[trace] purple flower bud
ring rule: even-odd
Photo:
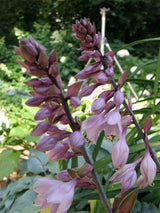
[[[99,83],[103,84],[108,82],[109,80],[109,79],[103,72],[99,72],[96,79],[96,82]]]
[[[146,133],[148,133],[152,125],[152,121],[151,117],[148,117],[143,126],[145,134]]]
[[[45,121],[38,123],[34,128],[31,133],[31,136],[36,137],[40,136],[46,132],[47,132],[47,131],[50,127],[51,125],[47,122],[43,122]]]
[[[110,68],[109,66],[106,70],[105,68],[105,73],[109,76],[114,76],[114,72],[113,67],[112,65]]]
[[[77,173],[80,178],[82,178],[86,176],[90,173],[92,172],[93,168],[93,166],[91,164],[87,163],[84,164],[84,165],[79,168],[78,167]]]
[[[79,59],[81,61],[87,61],[89,58],[88,54],[84,54],[80,56]]]
[[[59,70],[58,63],[53,63],[55,64],[51,64],[51,66],[49,68],[49,74],[53,76],[54,78],[58,76],[56,75],[59,75]]]
[[[77,97],[71,97],[70,100],[70,106],[74,109],[81,105],[81,100]]]
[[[123,73],[120,77],[118,81],[118,84],[120,88],[121,86],[125,81],[128,75],[128,71],[127,71]]]
[[[39,96],[35,96],[31,98],[25,103],[25,104],[29,106],[35,106],[35,107],[40,105],[45,99],[45,98]]]
[[[69,140],[69,142],[70,146],[74,148],[74,147],[77,148],[78,148],[85,144],[85,139],[83,135],[80,131],[75,131],[70,135]]]
[[[79,81],[69,86],[67,90],[66,98],[73,97],[79,96],[78,95],[78,94],[80,90],[83,83],[83,81]]]
[[[37,57],[38,53],[38,52],[35,47],[30,41],[31,40],[25,39],[27,38],[22,38],[20,42],[20,50],[21,50],[23,54],[28,54],[34,57]]]
[[[42,151],[48,151],[54,148],[57,143],[57,138],[55,137],[53,137],[45,135],[46,136],[42,136],[39,141],[36,147],[37,150]]]
[[[68,144],[58,144],[51,150],[46,152],[48,159],[52,161],[56,161],[60,160],[67,159],[68,156],[67,155],[69,147]]]
[[[64,170],[60,172],[56,175],[56,178],[62,181],[70,181],[71,179],[70,175],[69,175],[67,170]]]
[[[142,161],[140,167],[141,173],[143,177],[143,179],[146,180],[144,181],[148,183],[148,185],[151,185],[156,175],[156,165],[152,158],[151,157],[149,152],[148,151],[145,155],[144,159]]]
[[[82,91],[79,92],[79,96],[83,97],[91,95],[91,93],[95,90],[98,85],[99,87],[99,84],[95,84],[93,85],[87,86],[80,90]]]
[[[105,100],[102,98],[98,98],[94,100],[92,106],[91,105],[91,110],[93,114],[98,114],[102,112],[104,110],[105,106]]]
[[[42,82],[38,79],[32,79],[23,83],[27,84],[26,85],[33,87],[38,87],[42,86]]]
[[[36,114],[34,118],[36,120],[43,120],[50,117],[52,113],[51,109],[47,108],[43,108],[39,110]]]
[[[55,50],[53,50],[50,55],[49,58],[49,64],[55,64],[53,63],[57,62],[57,54]]]
[[[40,52],[38,62],[40,66],[44,69],[47,67],[48,63],[48,59],[47,55],[43,52]]]
[[[119,106],[123,103],[124,99],[124,94],[119,90],[117,90],[114,95],[113,97],[114,99],[114,103],[118,106]]]
[[[30,37],[29,40],[34,47],[35,45],[36,50],[37,48],[38,53],[42,52],[46,53],[46,48],[40,44],[34,39],[32,38],[34,37]]]
[[[43,97],[47,96],[47,95],[49,88],[50,87],[35,87],[34,89],[35,95],[37,95]]]

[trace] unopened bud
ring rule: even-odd
[[[92,114],[97,114],[101,113],[104,109],[105,105],[105,100],[102,98],[98,98],[94,100],[92,106],[91,107],[91,111],[94,113]]]
[[[70,146],[74,148],[75,147],[76,148],[80,148],[84,143],[85,145],[85,139],[83,135],[80,131],[75,131],[70,135],[69,140],[69,142]]]
[[[80,178],[82,178],[88,175],[89,172],[90,174],[93,169],[93,166],[91,164],[87,163],[84,164],[84,165],[79,168],[78,167],[77,173]]]

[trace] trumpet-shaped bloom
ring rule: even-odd
[[[41,209],[51,208],[50,209],[50,213],[66,213],[70,206],[72,202],[74,194],[74,190],[78,180],[77,178],[74,179],[69,182],[62,182],[58,180],[54,180],[49,178],[40,178],[42,179],[37,179],[38,185],[34,187],[34,190],[39,194],[36,199],[34,203],[39,204]]]
[[[129,153],[129,148],[126,142],[125,137],[127,128],[126,127],[123,131],[122,137],[113,145],[112,152],[112,158],[113,164],[115,168],[118,168],[124,165],[127,161]]]

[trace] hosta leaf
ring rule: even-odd
[[[3,179],[4,177],[8,177],[18,166],[20,156],[20,152],[11,150],[12,149],[6,149],[8,150],[4,150],[0,155],[0,179]]]

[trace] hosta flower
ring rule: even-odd
[[[149,143],[147,133],[145,133],[145,155],[141,163],[140,167],[141,175],[137,181],[137,182],[140,186],[140,188],[143,188],[147,186],[147,185],[151,185],[156,175],[156,165],[151,156],[149,150]]]
[[[137,174],[136,173],[135,168],[140,162],[142,158],[137,159],[135,162],[134,162],[130,164],[126,164],[120,168],[117,172],[115,172],[111,178],[108,180],[112,182],[112,184],[119,184],[121,183],[122,185],[121,192],[124,192],[133,187],[135,183],[137,178]]]
[[[125,139],[127,128],[126,128],[123,130],[122,137],[113,145],[112,150],[112,158],[113,164],[115,168],[118,168],[124,165],[127,161],[129,153],[129,148],[126,142],[126,139]]]
[[[75,186],[76,186],[78,179],[76,178],[72,180],[69,182],[63,182],[58,180],[54,180],[49,178],[41,178],[37,179],[38,185],[34,187],[34,190],[39,194],[36,199],[34,203],[37,204],[39,204],[41,209],[51,208],[50,209],[50,213],[66,213],[68,210],[73,200]]]
[[[90,116],[92,117],[87,118],[87,120],[86,120],[82,123],[81,130],[82,131],[86,131],[87,133],[87,138],[95,143],[96,143],[96,142],[99,132],[103,130],[103,126],[102,123],[103,119],[103,115],[101,112],[101,114]]]
[[[83,135],[80,131],[75,131],[72,133],[71,134],[69,138],[69,145],[74,148],[78,148],[85,144],[85,139]]]

